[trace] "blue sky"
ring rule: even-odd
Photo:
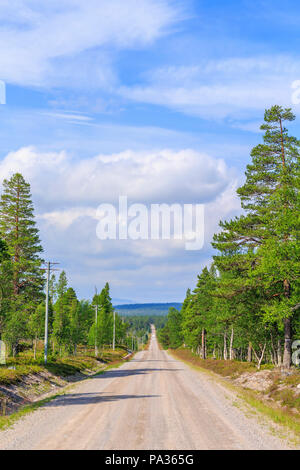
[[[194,286],[197,273],[211,260],[210,238],[218,228],[218,221],[240,213],[234,188],[241,182],[250,151],[261,139],[259,128],[265,108],[274,104],[292,106],[297,115],[300,106],[293,98],[292,83],[300,79],[299,46],[300,4],[295,1],[277,1],[125,0],[47,0],[2,0],[0,7],[0,79],[6,83],[7,103],[0,106],[0,179],[20,170],[32,186],[37,218],[47,258],[60,262],[80,296],[90,297],[96,283],[100,287],[107,280],[111,283],[113,298],[141,301],[181,301],[188,286]],[[99,241],[96,237],[96,222],[93,212],[101,202],[115,202],[119,194],[128,194],[131,202],[185,202],[206,204],[206,242],[202,251],[188,253],[179,244],[147,241]],[[292,134],[299,135],[299,119],[290,126]]]

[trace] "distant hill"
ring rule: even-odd
[[[119,305],[117,306],[124,305],[134,304],[137,303],[129,299],[115,298],[113,298],[112,301],[113,305]]]
[[[147,303],[145,304],[133,304],[115,305],[114,308],[119,315],[129,316],[136,315],[136,316],[166,315],[168,314],[169,308],[173,307],[177,309],[181,309],[182,303]]]

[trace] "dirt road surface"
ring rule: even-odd
[[[121,367],[86,380],[77,385],[64,395],[56,398],[34,412],[26,416],[12,427],[0,433],[0,449],[102,449],[111,450],[168,449],[172,450],[215,449],[284,449],[289,448],[286,443],[270,434],[268,427],[258,423],[257,417],[249,417],[238,407],[233,404],[235,398],[232,392],[208,375],[194,370],[159,349],[154,329],[148,351],[138,352],[132,361],[124,363]]]

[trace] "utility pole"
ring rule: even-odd
[[[98,310],[97,297],[96,299],[96,303],[93,307],[95,308],[95,357],[98,357],[98,352],[97,337],[97,333],[98,315]],[[97,289],[95,286],[95,296],[97,296]]]
[[[98,357],[98,352],[97,337],[97,333],[98,317],[98,306],[96,303],[95,308],[95,356]]]
[[[50,262],[47,263],[46,274],[46,302],[45,321],[45,329],[44,348],[44,359],[45,365],[47,364],[48,348],[48,326],[49,306],[49,288],[50,268]]]
[[[44,349],[44,361],[45,365],[47,364],[48,356],[48,328],[49,308],[49,285],[51,266],[57,264],[59,263],[57,263],[47,262],[46,273],[46,296],[45,317],[45,328]]]
[[[113,350],[115,350],[116,334],[116,323],[115,325],[116,317],[116,313],[114,310],[113,315],[113,323],[114,321],[113,326]]]

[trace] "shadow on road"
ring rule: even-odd
[[[166,371],[171,372],[181,371],[183,369],[157,368],[145,368],[141,369],[118,369],[104,372],[103,374],[97,375],[93,377],[92,378],[92,379],[111,378],[128,377],[129,376],[147,374],[153,372],[162,372]]]
[[[44,405],[45,408],[50,407],[59,407],[71,405],[85,405],[101,403],[108,402],[115,402],[121,400],[134,399],[157,398],[161,395],[105,395],[101,393],[79,393],[77,394],[70,394],[56,398],[56,399]]]
[[[161,360],[150,359],[142,360],[133,359],[129,362],[133,363],[134,362],[146,362],[144,363],[151,362],[161,362],[165,363],[174,362],[178,363],[180,361],[176,360],[167,360],[169,359]]]

